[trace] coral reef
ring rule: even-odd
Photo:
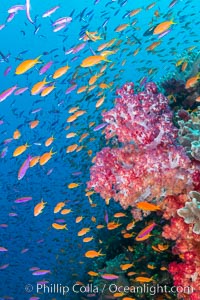
[[[129,82],[116,92],[122,97],[116,99],[116,106],[111,110],[103,114],[103,120],[108,123],[105,131],[106,139],[117,138],[121,145],[117,148],[104,148],[96,155],[95,164],[91,167],[90,174],[90,180],[88,183],[88,189],[92,188],[101,195],[104,199],[111,198],[120,203],[123,208],[136,207],[137,203],[141,201],[154,201],[166,196],[186,192],[192,189],[191,178],[191,161],[186,155],[183,147],[176,145],[177,130],[172,123],[172,114],[168,105],[168,99],[157,91],[157,86],[153,83],[147,83],[145,91],[134,95],[133,84]],[[133,214],[136,219],[141,219],[142,215],[140,211],[134,209]],[[142,213],[145,215],[149,213]]]
[[[173,254],[178,255],[183,260],[180,263],[176,261],[172,262],[169,266],[169,270],[173,276],[175,286],[187,287],[191,288],[186,292],[181,291],[177,294],[179,299],[195,300],[199,300],[200,290],[200,255],[199,257],[200,249],[200,235],[195,233],[193,223],[187,224],[185,223],[183,218],[179,216],[176,210],[176,208],[178,212],[182,211],[183,206],[186,204],[188,199],[186,195],[181,195],[175,196],[166,197],[162,205],[165,206],[166,210],[163,217],[170,220],[170,224],[164,226],[163,235],[166,239],[170,239],[177,242],[173,248]],[[195,192],[190,193],[192,199],[197,193]]]
[[[184,218],[184,222],[187,224],[194,224],[193,231],[194,233],[199,234],[200,234],[200,193],[193,191],[192,190],[189,194],[191,201],[185,203],[185,207],[181,208],[177,210],[177,213],[179,216]]]
[[[178,135],[178,139],[180,144],[185,148],[187,155],[199,161],[200,161],[200,109],[199,107],[196,111],[191,113],[190,115],[190,119],[186,121],[182,120],[178,121],[179,128]]]

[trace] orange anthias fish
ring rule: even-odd
[[[39,60],[41,56],[41,55],[39,56],[38,57],[34,59],[26,60],[19,64],[19,65],[16,69],[15,74],[20,75],[26,72],[37,64],[42,62],[40,61]]]
[[[13,133],[13,138],[15,139],[19,139],[21,135],[20,131],[18,129],[14,131],[16,132]]]
[[[53,136],[49,137],[45,142],[45,146],[47,147],[51,145],[55,139]]]
[[[161,34],[166,31],[170,28],[172,24],[177,24],[175,23],[171,20],[169,21],[165,21],[161,23],[156,26],[153,32],[154,35],[159,34]]]
[[[99,274],[99,273],[92,271],[90,271],[89,270],[88,275],[93,276],[98,276]]]
[[[72,189],[77,187],[81,185],[77,183],[70,183],[68,186],[69,189]]]
[[[84,228],[80,230],[77,235],[79,236],[83,236],[84,235],[90,231],[90,228]]]
[[[26,151],[27,147],[28,147],[30,146],[26,143],[27,144],[22,145],[18,147],[17,147],[13,153],[13,157],[19,156],[20,155],[24,152]]]
[[[83,239],[83,242],[87,242],[85,243],[92,241],[94,239],[92,235],[91,237],[87,237]]]
[[[160,210],[160,207],[154,204],[152,204],[148,202],[144,201],[145,202],[140,202],[136,204],[136,207],[142,210],[151,211],[155,211]]]
[[[186,81],[185,88],[188,89],[196,85],[196,84],[200,78],[200,73],[199,73],[195,76],[190,78]]]
[[[40,203],[37,204],[34,208],[34,216],[37,216],[42,213],[46,203],[48,202],[44,202],[43,199],[42,199]]]
[[[124,30],[129,26],[131,25],[128,23],[124,23],[126,24],[122,24],[118,26],[115,28],[115,32],[120,32]]]
[[[119,213],[115,213],[114,216],[115,218],[126,217],[126,214],[121,212],[117,212]]]
[[[29,124],[30,128],[33,129],[38,126],[39,122],[39,120],[33,120],[35,121],[31,121]]]
[[[94,56],[90,56],[83,60],[81,64],[81,67],[91,67],[96,65],[103,61],[110,62],[106,57],[107,56],[97,55],[92,55]]]
[[[56,152],[52,152],[52,148],[50,151],[51,152],[48,152],[44,153],[41,157],[40,155],[39,163],[40,165],[44,165],[45,164],[51,159],[52,155],[56,154]]]
[[[52,79],[56,79],[62,76],[68,71],[70,67],[67,65],[65,66],[64,66],[60,68],[55,71],[52,77],[54,78]]]
[[[34,156],[36,157],[32,157],[30,163],[29,162],[29,167],[33,167],[34,166],[39,162],[40,156]]]
[[[101,251],[103,250],[98,251],[98,252],[94,250],[90,250],[85,253],[85,257],[89,258],[93,258],[101,256],[104,256],[106,254],[101,254]]]
[[[125,264],[121,264],[120,266],[121,270],[126,270],[132,267],[134,265],[132,264],[129,263]]]
[[[49,86],[48,86],[43,89],[41,93],[41,97],[44,97],[48,95],[55,89],[55,85],[53,84]]]
[[[141,276],[137,277],[134,279],[134,281],[142,283],[147,283],[153,281],[153,277],[150,278],[146,277],[139,277]]]
[[[75,221],[77,223],[81,222],[83,220],[83,216],[78,216]]]
[[[109,222],[107,225],[107,229],[109,230],[113,230],[117,228],[123,224],[121,224],[113,222]]]
[[[54,229],[61,230],[65,229],[68,230],[67,228],[67,224],[62,224],[52,223],[52,226]]]
[[[45,84],[50,83],[46,81],[46,76],[43,81],[38,82],[32,87],[31,91],[31,95],[36,95],[40,93],[42,89],[45,85]]]
[[[65,215],[71,213],[73,211],[70,209],[63,209],[61,212],[62,215]]]
[[[68,146],[66,150],[66,153],[70,153],[73,152],[78,148],[78,144],[73,144],[69,146]]]
[[[65,205],[65,202],[61,202],[57,203],[57,204],[54,209],[54,213],[58,213]]]

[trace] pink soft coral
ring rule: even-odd
[[[182,291],[178,293],[178,297],[181,298],[191,300],[200,300],[200,239],[200,235],[193,233],[193,225],[185,223],[183,218],[179,217],[176,211],[182,207],[183,207],[187,200],[188,202],[188,197],[185,195],[181,195],[177,196],[173,196],[167,197],[162,204],[163,208],[167,208],[163,216],[168,219],[171,217],[170,224],[164,227],[163,236],[167,239],[171,239],[177,242],[173,248],[173,253],[180,256],[183,261],[179,263],[175,262],[172,262],[169,267],[169,271],[173,276],[175,286],[190,287],[191,294],[186,294],[188,293]]]
[[[105,132],[107,139],[116,136],[121,143],[121,147],[111,149],[108,147],[101,150],[97,155],[95,160],[95,164],[91,169],[91,179],[88,183],[88,188],[92,188],[101,195],[103,199],[112,198],[120,203],[125,210],[128,206],[135,207],[139,201],[157,201],[163,196],[182,193],[191,187],[190,169],[191,165],[190,159],[186,156],[183,147],[176,145],[177,129],[173,126],[172,119],[172,114],[168,106],[168,99],[163,95],[157,92],[157,86],[153,83],[148,83],[145,91],[138,94],[134,94],[132,83],[127,83],[123,88],[118,90],[116,93],[122,97],[116,99],[116,106],[111,110],[103,114],[104,121],[108,123]],[[141,213],[134,211],[134,216],[141,220]]]

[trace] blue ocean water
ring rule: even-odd
[[[61,0],[52,0],[44,1],[32,0],[30,13],[33,23],[28,20],[25,10],[19,11],[10,22],[6,22],[8,15],[8,9],[14,5],[25,5],[25,1],[1,0],[0,13],[0,24],[6,25],[0,32],[1,37],[0,50],[0,72],[1,76],[0,93],[15,85],[19,88],[28,87],[27,91],[18,96],[13,94],[0,103],[0,152],[6,148],[6,155],[0,158],[0,196],[1,200],[0,223],[0,247],[5,247],[8,251],[0,251],[0,299],[9,299],[24,300],[34,296],[40,299],[81,299],[82,295],[69,293],[65,296],[60,294],[54,295],[36,293],[37,281],[46,280],[50,283],[71,286],[77,281],[87,281],[87,272],[91,269],[94,262],[84,258],[84,252],[97,246],[95,239],[90,243],[85,243],[77,235],[78,231],[85,227],[91,228],[90,235],[95,237],[97,233],[96,225],[104,222],[105,211],[109,209],[110,213],[119,210],[119,206],[113,203],[111,208],[106,206],[103,200],[97,195],[92,195],[92,201],[98,205],[93,208],[85,195],[86,183],[89,179],[89,172],[94,154],[107,144],[101,132],[92,129],[102,122],[101,112],[114,106],[115,90],[129,80],[138,84],[142,78],[147,77],[147,80],[159,82],[163,77],[176,72],[176,62],[188,53],[189,48],[195,46],[194,52],[199,52],[199,15],[200,5],[198,0],[188,1],[156,1],[154,8],[146,9],[153,1],[140,1],[78,0],[71,1]],[[98,85],[93,91],[77,94],[77,89],[66,95],[65,91],[74,83],[79,87],[87,86],[90,78],[99,72],[103,64],[89,68],[80,67],[81,61],[97,52],[97,47],[116,38],[115,44],[109,50],[115,49],[115,53],[109,56],[110,63],[97,83],[113,84],[104,91],[105,101],[98,109],[94,106],[99,98],[98,94],[101,90]],[[18,180],[18,171],[28,155],[37,156],[49,151],[51,147],[56,154],[43,166],[37,165],[29,169],[22,180]],[[161,43],[152,51],[147,51],[147,47],[158,40],[157,35],[144,35],[148,29],[164,21],[173,19],[175,23],[169,33],[160,39]],[[44,79],[47,75],[47,81],[55,82],[55,89],[47,96],[31,95],[30,91],[34,84]],[[16,75],[15,70],[22,61],[35,58],[41,55],[40,63],[23,75]],[[85,47],[77,53],[64,54],[65,52],[82,43],[85,31],[94,32],[102,39],[95,41],[86,41]],[[52,23],[60,18],[69,16],[73,19],[65,28],[54,33]],[[70,116],[69,109],[76,106],[87,112],[70,124],[65,121]],[[71,211],[68,215],[53,214],[56,204],[64,201]],[[66,74],[54,81],[52,75],[55,70],[68,64],[70,68]],[[58,219],[65,219],[68,230],[55,230],[51,225]],[[35,217],[33,213],[35,205],[42,199],[47,203],[42,213]],[[31,146],[22,154],[13,158],[14,149],[26,143]],[[66,148],[73,143],[84,146],[80,152],[66,153]],[[43,270],[51,270],[48,274],[41,276],[33,276],[30,268],[37,267]],[[52,60],[53,64],[44,76],[39,74],[40,67]],[[59,8],[50,17],[42,18],[44,13],[58,4]],[[15,203],[16,199],[27,196],[32,197],[31,201],[23,203]],[[47,139],[52,136],[56,138],[48,149],[44,144]],[[120,32],[115,32],[116,26],[128,23],[127,28]],[[22,137],[9,141],[17,128],[20,132]],[[131,11],[139,8],[143,9],[131,18],[126,15]],[[32,130],[28,124],[34,120],[39,120],[38,126]],[[70,190],[67,185],[73,182],[81,184],[76,188]],[[77,135],[71,139],[66,139],[66,134],[74,131]],[[25,291],[27,283],[33,286],[33,292]],[[83,222],[76,224],[75,218],[83,215]],[[79,142],[80,136],[88,132],[88,137]],[[11,71],[5,76],[4,71],[11,66]],[[95,126],[89,127],[89,122],[95,122]],[[96,218],[96,222],[91,220],[92,215]],[[88,155],[88,150],[92,150],[92,155]]]

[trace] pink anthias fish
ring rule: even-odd
[[[12,213],[7,214],[11,217],[15,217],[19,215],[16,213],[10,212]]]
[[[8,251],[8,249],[4,247],[0,247],[0,252],[4,252]]]
[[[0,266],[0,270],[6,269],[9,265],[10,264],[5,264]]]
[[[13,202],[18,203],[24,203],[32,200],[32,197],[22,197],[17,199]]]
[[[107,123],[102,123],[98,125],[92,130],[94,131],[98,131],[102,129],[106,126],[107,126]]]
[[[64,22],[63,24],[56,26],[55,27],[53,30],[53,32],[57,32],[65,28],[66,26],[66,25]]]
[[[7,97],[8,97],[17,89],[17,85],[16,85],[14,86],[13,86],[4,91],[0,94],[0,102],[1,102],[7,99]]]
[[[35,271],[31,274],[35,276],[44,275],[52,272],[49,270],[40,270],[42,269]]]
[[[88,44],[86,43],[82,43],[70,49],[65,52],[66,55],[71,53],[75,54],[79,52],[80,50],[84,49],[84,47]]]
[[[42,75],[47,72],[48,69],[53,65],[53,61],[49,61],[49,62],[44,65],[44,66],[40,68],[39,75]]]
[[[51,16],[56,10],[60,8],[60,6],[56,6],[46,11],[42,16],[43,18]]]
[[[26,248],[21,250],[21,254],[25,253],[30,250],[28,249],[30,248]]]
[[[30,14],[31,5],[30,4],[30,0],[26,0],[26,14],[29,21],[33,24],[34,22],[31,17]]]
[[[28,87],[23,87],[25,88],[20,88],[15,91],[14,94],[15,95],[20,95],[26,91],[27,89],[28,91]]]
[[[14,13],[10,13],[7,18],[6,21],[8,23],[12,21],[16,14],[17,13],[12,12]]]
[[[136,241],[140,241],[141,240],[145,237],[148,237],[150,233],[154,228],[156,225],[157,224],[153,222],[153,223],[147,226],[139,232],[135,239]]]
[[[0,26],[0,30],[3,30],[1,29],[5,28],[5,24],[1,24]]]
[[[41,298],[37,297],[33,296],[34,297],[30,297],[29,300],[39,300]]]
[[[58,26],[63,24],[67,24],[71,22],[72,20],[72,18],[70,17],[63,17],[58,19],[51,25],[56,26]]]
[[[26,9],[25,5],[15,5],[13,6],[8,9],[8,13],[11,14],[12,13],[16,13],[21,10],[25,10]]]
[[[119,278],[119,276],[114,274],[103,274],[100,276],[104,279],[109,280],[114,280]]]
[[[30,164],[30,162],[32,158],[29,154],[28,157],[24,162],[20,168],[18,174],[18,180],[20,180],[24,177],[26,173],[29,168]]]

